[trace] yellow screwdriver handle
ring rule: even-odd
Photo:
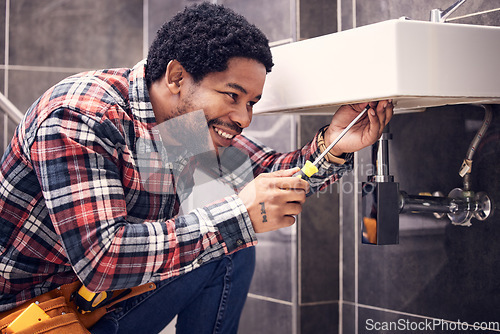
[[[318,169],[311,161],[307,160],[305,164],[300,171],[295,174],[294,176],[299,178],[310,177],[319,171],[318,170]]]

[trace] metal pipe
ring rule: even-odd
[[[375,168],[375,175],[369,176],[369,182],[362,182],[362,210],[363,214],[362,219],[363,237],[362,242],[371,244],[382,245],[399,244],[399,184],[393,181],[393,176],[389,175],[389,148],[388,141],[392,138],[387,125],[382,135],[377,142],[372,147],[372,161]]]
[[[6,98],[1,92],[0,95],[0,109],[4,111],[16,124],[20,123],[24,115],[21,111],[14,106],[11,101]]]
[[[430,19],[431,22],[441,23],[446,21],[447,18],[459,7],[467,0],[458,0],[452,5],[448,8],[446,10],[436,9],[431,10]]]
[[[382,134],[377,143],[372,146],[372,162],[376,170],[375,174],[371,178],[371,182],[393,182],[394,178],[389,172],[389,142],[392,138],[392,135],[389,131],[389,124],[384,129]]]
[[[402,190],[400,193],[400,213],[415,212],[440,213],[454,213],[464,211],[471,211],[470,204],[464,200],[446,197],[429,196],[413,195],[409,195]]]

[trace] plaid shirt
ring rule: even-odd
[[[141,155],[154,155],[155,151],[149,149],[156,123],[144,78],[145,64],[143,60],[132,69],[114,69],[82,73],[65,79],[42,95],[26,113],[1,161],[0,180],[0,311],[5,311],[25,301],[62,285],[79,279],[92,291],[122,289],[187,273],[205,262],[256,244],[257,240],[245,206],[234,193],[190,212],[179,214],[181,197],[179,184],[175,185],[172,171],[167,168],[160,173],[151,173],[146,181],[140,171]],[[279,154],[241,135],[233,140],[232,150],[248,157],[254,174],[302,165],[306,159],[313,159],[319,154],[315,138],[300,150],[286,154]],[[324,162],[316,176],[310,180],[313,191],[336,179],[351,166],[347,165],[338,166]],[[149,164],[165,169],[161,158],[147,160]],[[180,166],[178,172],[188,175],[190,169]],[[249,181],[237,178],[239,183],[235,189]]]

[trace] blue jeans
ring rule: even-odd
[[[93,334],[134,333],[156,334],[160,332],[177,315],[176,333],[180,334],[237,333],[239,320],[250,285],[255,266],[255,248],[251,247],[214,261],[209,262],[186,274],[158,283],[157,289],[129,299],[117,305],[116,309],[105,316],[89,330]]]

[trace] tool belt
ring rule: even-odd
[[[127,299],[157,288],[154,283],[148,283],[143,285],[128,289],[113,291],[109,302],[91,312],[82,313],[78,312],[74,297],[77,292],[82,286],[82,282],[76,281],[65,285],[34,298],[6,312],[0,313],[0,333],[32,334],[37,333],[44,334],[48,333],[55,334],[61,333],[84,334],[91,334],[87,329],[93,326],[98,321],[108,312],[112,310],[112,306]],[[22,324],[22,330],[16,330],[16,324]]]

